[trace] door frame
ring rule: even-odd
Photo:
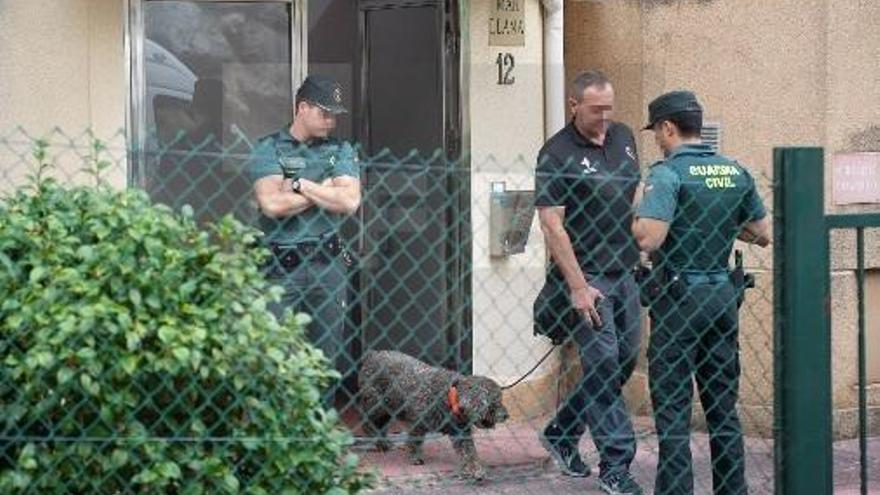
[[[144,187],[144,177],[142,166],[145,161],[145,152],[144,145],[147,141],[147,135],[143,123],[146,117],[146,111],[143,100],[146,96],[146,76],[144,64],[144,28],[145,4],[156,0],[126,0],[124,4],[124,33],[123,31],[126,83],[126,99],[125,112],[127,152],[127,187]],[[308,0],[176,0],[191,3],[278,3],[291,5],[290,33],[291,51],[291,88],[298,88],[307,75],[308,65]]]

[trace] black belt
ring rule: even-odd
[[[712,285],[724,283],[731,281],[731,274],[727,271],[721,270],[700,272],[702,271],[676,272],[669,270],[654,270],[638,263],[634,269],[635,278],[640,287],[640,299],[643,306],[650,307],[664,294],[675,300],[681,300],[684,296],[688,287],[699,285]]]
[[[682,280],[683,280],[689,285],[710,285],[728,282],[730,279],[730,274],[726,271],[715,271],[713,272],[684,272],[679,274]]]
[[[287,270],[291,270],[295,268],[305,261],[312,261],[328,263],[337,258],[343,251],[341,243],[337,235],[332,235],[319,241],[304,242],[292,244],[288,244],[270,243],[270,249],[273,254],[275,260],[279,265]]]

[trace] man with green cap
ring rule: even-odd
[[[702,108],[691,91],[674,91],[660,96],[649,104],[649,122],[645,130],[651,129],[666,159],[653,165],[645,182],[636,194],[633,233],[641,249],[651,255],[654,280],[659,283],[660,291],[650,300],[651,333],[648,353],[649,365],[649,384],[659,444],[659,455],[655,495],[694,493],[689,431],[692,406],[692,382],[694,375],[709,430],[714,494],[746,494],[742,432],[736,409],[740,370],[738,340],[738,290],[731,281],[728,263],[735,238],[764,247],[769,243],[769,220],[751,174],[735,161],[715,153],[710,146],[701,142]]]
[[[342,104],[342,88],[336,81],[319,75],[310,75],[296,92],[292,122],[280,130],[261,139],[253,152],[247,167],[261,215],[259,220],[265,243],[273,255],[266,269],[268,280],[285,289],[281,302],[269,307],[279,319],[287,308],[308,313],[312,319],[306,330],[309,340],[322,350],[331,363],[339,366],[345,351],[344,320],[347,279],[343,248],[336,233],[345,216],[354,213],[359,206],[361,198],[358,159],[352,145],[330,137],[338,115],[347,111]],[[335,384],[326,392],[325,401],[331,407],[337,390]]]

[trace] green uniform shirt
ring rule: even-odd
[[[762,219],[767,212],[756,189],[754,180],[750,173],[736,162],[713,152],[707,144],[691,144],[679,147],[667,159],[652,166],[646,182],[645,193],[638,211],[638,217],[660,220],[670,224],[668,236],[656,254],[659,265],[674,270],[692,272],[706,272],[726,270],[733,243],[745,223]]]
[[[264,177],[274,175],[282,175],[282,166],[296,171],[296,177],[303,178],[319,183],[329,178],[343,176],[359,178],[359,167],[356,152],[349,143],[330,138],[313,140],[307,143],[301,143],[293,138],[286,127],[279,131],[262,138],[252,152],[247,168],[252,182]],[[337,232],[344,216],[314,206],[299,214],[278,220],[261,214],[259,224],[266,237],[266,241],[282,244],[289,244],[306,241],[312,241]]]

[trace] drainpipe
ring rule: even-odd
[[[563,0],[542,0],[544,11],[543,45],[544,51],[544,77],[545,139],[550,137],[563,127],[566,122],[565,94],[564,41],[564,19]]]
[[[543,28],[544,123],[545,141],[566,125],[564,56],[563,43],[564,34],[563,13],[563,0],[541,0],[544,9]],[[563,376],[562,362],[571,359],[571,355],[561,349],[555,353],[554,359],[555,363],[547,367],[547,375],[558,373],[557,381]],[[545,244],[545,269],[551,258]],[[550,405],[546,412],[552,413],[558,405],[558,400],[556,406]]]

